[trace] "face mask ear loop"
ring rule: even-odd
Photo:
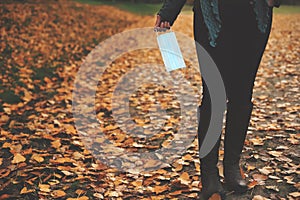
[[[168,32],[166,31],[172,32],[171,28],[167,29],[169,28],[165,28],[155,27],[154,30],[155,33],[156,31],[156,36],[158,36],[158,32]]]

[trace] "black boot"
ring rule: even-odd
[[[237,193],[244,193],[248,190],[247,183],[241,174],[241,169],[239,165],[240,158],[243,148],[250,119],[253,106],[252,103],[243,106],[235,105],[231,105],[229,102],[227,106],[226,123],[225,133],[224,148],[224,159],[223,163],[224,167],[224,171],[225,185],[227,190],[234,191]]]
[[[200,160],[201,177],[202,187],[200,198],[200,199],[205,200],[209,199],[213,194],[219,194],[221,198],[221,199],[225,199],[225,193],[222,185],[220,181],[219,171],[217,167],[218,159],[218,153],[220,143],[220,139],[219,139],[215,146],[209,154]]]
[[[203,158],[200,159],[201,178],[202,186],[200,197],[201,200],[206,200],[210,198],[213,194],[219,194],[221,197],[221,199],[225,199],[225,193],[222,185],[220,181],[219,171],[217,167],[220,142],[220,138],[219,138],[215,145],[208,155],[207,155]],[[208,116],[210,111],[206,110],[200,109],[200,118],[198,130],[199,150],[200,150],[202,142],[204,141],[205,136],[209,123],[210,116],[209,118]]]

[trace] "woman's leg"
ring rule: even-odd
[[[239,13],[246,23],[242,25],[243,31],[235,35],[235,39],[233,43],[234,49],[233,49],[235,57],[233,57],[231,69],[227,75],[231,81],[230,84],[226,85],[228,100],[227,107],[226,122],[224,146],[224,171],[225,181],[228,189],[241,193],[247,191],[247,184],[241,175],[239,165],[240,157],[244,144],[253,106],[251,101],[255,77],[269,36],[271,24],[269,24],[269,28],[266,33],[262,33],[258,30],[255,16],[251,7],[250,10],[245,9],[243,13]],[[272,15],[272,10],[270,10],[270,15]]]
[[[220,181],[219,171],[217,166],[218,162],[219,149],[220,143],[220,137],[215,145],[208,155],[200,159],[201,178],[202,184],[201,199],[207,199],[215,193],[219,193],[222,196],[224,196],[224,191],[222,185]],[[200,11],[199,2],[195,4],[194,13],[194,35],[195,39],[200,45],[206,49],[206,50],[214,60],[218,67],[225,62],[227,56],[226,54],[222,54],[224,45],[219,45],[214,48],[210,46],[208,38],[208,34],[207,29],[204,23],[202,15]],[[209,92],[206,84],[202,78],[203,84],[203,93],[201,105],[199,108],[200,116],[198,129],[199,151],[202,146],[202,142],[203,142],[206,135],[207,130],[210,123],[211,111],[211,102]]]
[[[263,34],[258,31],[254,12],[250,5],[232,5],[221,3],[220,7],[222,22],[222,28],[217,41],[217,47],[214,48],[209,45],[207,29],[200,11],[200,7],[197,2],[195,5],[194,28],[194,32],[195,40],[201,44],[210,54],[217,65],[223,79],[228,99],[225,138],[225,156],[224,160],[225,172],[225,179],[231,189],[238,191],[245,191],[246,187],[246,182],[242,179],[239,168],[240,155],[242,151],[251,114],[252,108],[251,97],[252,99],[252,91],[256,73],[270,32]],[[208,197],[212,194],[221,190],[221,186],[217,168],[220,139],[209,154],[205,157],[201,159],[201,165],[202,193]],[[208,90],[204,82],[203,84],[203,94],[202,103],[200,109],[200,118],[198,131],[199,147],[200,148],[210,121],[210,99]]]

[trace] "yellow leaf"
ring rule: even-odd
[[[16,154],[15,154],[13,159],[12,162],[14,164],[21,163],[19,162],[23,162],[27,159],[19,153],[18,153]]]
[[[44,161],[44,158],[40,156],[37,154],[33,154],[31,158],[32,159],[38,162],[39,162],[39,163]]]
[[[159,194],[167,190],[168,190],[169,187],[166,185],[162,185],[164,186],[155,186],[154,188],[154,192],[157,194]]]
[[[81,195],[84,193],[84,190],[78,189],[75,191],[76,194],[80,196]]]
[[[193,157],[189,154],[185,154],[187,155],[183,156],[183,160],[185,160],[189,161],[193,160]]]
[[[65,196],[67,194],[62,190],[54,190],[52,194],[50,195],[53,196],[55,198],[60,198]]]
[[[28,190],[27,187],[24,187],[20,192],[20,194],[25,194],[29,193],[34,192],[34,189],[32,189]]]
[[[24,98],[23,98],[25,102],[27,102],[31,100],[32,99],[32,95],[29,91],[25,90],[24,91]]]
[[[84,156],[78,152],[74,152],[73,155],[73,156],[75,160],[80,160],[78,159],[84,158]]]
[[[88,200],[90,199],[86,196],[80,196],[82,197],[74,198],[67,198],[67,200]]]
[[[187,184],[185,185],[189,184],[191,180],[190,181],[189,174],[187,172],[183,172],[181,176],[179,177],[179,181],[180,180],[182,184]]]
[[[70,176],[74,174],[73,173],[68,171],[62,170],[61,172],[65,174],[66,176]]]
[[[46,184],[39,184],[39,187],[40,191],[45,192],[50,192],[51,190],[50,189],[50,185]]]
[[[247,171],[250,171],[256,169],[256,167],[251,165],[248,165],[247,167]]]
[[[74,127],[74,125],[66,124],[64,124],[64,126],[66,130],[67,133],[76,134],[77,131],[76,130]]]
[[[141,180],[136,180],[138,181],[132,181],[134,182],[130,183],[136,187],[138,187],[142,186],[143,181]]]
[[[255,146],[260,146],[264,145],[264,140],[260,138],[254,138],[250,139],[250,142]]]
[[[73,160],[69,158],[59,158],[55,160],[52,160],[53,162],[58,163],[64,163],[69,162],[73,163],[74,160]]]
[[[51,141],[51,146],[54,148],[59,148],[61,145],[60,140],[56,140],[52,142]]]

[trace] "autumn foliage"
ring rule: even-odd
[[[33,1],[0,3],[0,147],[0,199],[84,199],[197,199],[201,186],[197,139],[182,157],[169,166],[152,172],[137,174],[121,172],[96,161],[83,144],[75,128],[71,109],[74,78],[84,58],[97,44],[110,36],[127,28],[152,26],[154,20],[152,16],[141,17],[107,6],[93,6],[62,0],[58,1]],[[293,15],[276,15],[269,43],[255,84],[254,101],[255,106],[243,157],[244,176],[249,180],[249,192],[244,196],[236,196],[229,193],[227,197],[243,199],[277,199],[284,198],[295,199],[299,198],[299,141],[300,135],[299,72],[299,42],[300,34],[299,14]],[[181,15],[174,28],[192,36],[191,15]],[[127,70],[133,65],[136,56],[132,53],[120,59],[114,70]],[[120,134],[114,139],[130,147],[133,143],[107,120],[106,129]],[[107,103],[106,113],[99,108],[98,116],[109,118],[110,107]],[[110,73],[106,73],[107,87],[114,83]],[[140,94],[151,99],[151,94]],[[224,153],[220,150],[221,160]],[[159,56],[150,52],[151,56]]]

